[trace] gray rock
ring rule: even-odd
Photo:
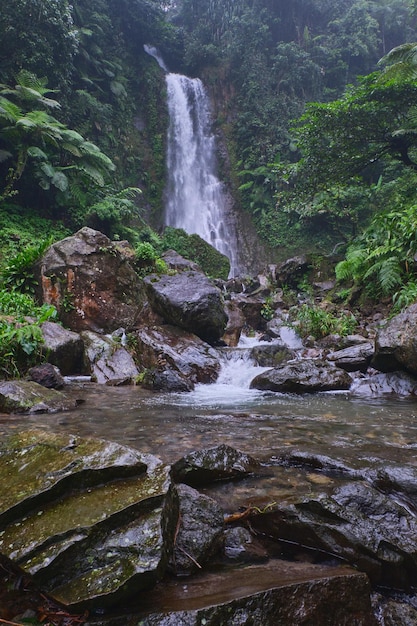
[[[16,380],[0,382],[0,411],[6,413],[27,413],[31,414],[40,413],[51,413],[69,410],[76,407],[79,402],[75,399],[67,397],[63,392],[53,389],[49,389],[33,381]]]
[[[417,304],[413,304],[396,316],[390,320],[378,331],[375,342],[375,354],[372,360],[372,366],[380,371],[387,372],[404,369],[412,374],[417,375]]]
[[[237,561],[243,563],[251,563],[268,561],[269,557],[267,552],[260,543],[256,541],[249,531],[245,528],[237,526],[232,528],[228,528],[225,532],[225,537],[224,552],[226,557],[232,561]]]
[[[185,379],[192,384],[199,382],[206,383],[214,382],[217,378],[220,370],[220,362],[216,351],[196,336],[174,326],[166,325],[164,326],[142,327],[134,335],[136,343],[136,360],[139,366],[143,369],[151,370],[151,373],[158,372],[163,372],[168,369],[178,373],[179,377]]]
[[[168,324],[172,324],[196,335],[206,342],[213,344],[220,340],[224,332],[227,322],[227,317],[221,292],[203,273],[189,271],[172,276],[166,275],[158,276],[154,275],[148,276],[144,280],[149,301],[154,311],[162,316]]]
[[[332,352],[327,355],[327,360],[334,363],[338,367],[350,372],[359,371],[366,372],[374,352],[374,345],[369,342],[367,343],[363,343]]]
[[[182,458],[172,465],[171,472],[173,479],[177,482],[182,482],[192,486],[201,486],[219,480],[226,480],[242,478],[251,474],[258,470],[260,465],[256,459],[229,446],[223,444],[216,447],[192,452]]]
[[[81,335],[85,345],[85,356],[86,368],[91,374],[93,380],[100,384],[116,385],[129,384],[133,382],[138,377],[139,373],[132,356],[121,344],[119,339],[108,336],[99,335],[90,331],[84,331]]]
[[[390,373],[385,373],[377,374],[364,378],[355,379],[350,389],[350,394],[355,397],[376,398],[380,398],[388,396],[407,397],[415,397],[417,394],[417,380],[413,377],[404,372],[394,372]]]
[[[293,358],[295,353],[284,345],[276,343],[272,343],[268,345],[258,345],[251,349],[251,358],[260,366],[265,367],[274,367]]]
[[[174,370],[168,368],[163,371],[153,370],[148,370],[146,371],[142,381],[142,387],[153,391],[172,392],[191,392],[194,388],[194,384],[184,376]]]
[[[211,498],[200,493],[187,485],[176,485],[179,501],[180,522],[176,536],[173,554],[170,561],[170,570],[178,576],[187,576],[200,570],[212,556],[220,552],[223,545],[223,512],[219,505]]]
[[[289,393],[311,393],[322,391],[347,390],[350,386],[352,381],[349,375],[344,371],[334,367],[324,361],[310,359],[306,359],[290,363],[288,363],[265,372],[257,376],[251,383],[251,388]]]
[[[45,363],[29,369],[28,373],[30,380],[50,389],[55,389],[60,390],[65,386],[65,382],[58,368],[50,363]]]
[[[64,375],[82,373],[83,369],[83,353],[84,347],[83,342],[79,334],[65,329],[59,324],[52,322],[44,322],[41,326],[45,349],[47,356],[49,362],[59,368],[60,372]]]

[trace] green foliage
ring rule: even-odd
[[[339,281],[353,280],[365,288],[368,294],[375,297],[384,296],[392,296],[406,284],[414,278],[413,274],[414,258],[417,252],[417,206],[413,204],[407,207],[401,205],[376,215],[367,229],[349,247],[344,260],[336,265],[336,276]]]
[[[173,249],[185,258],[195,262],[201,267],[209,277],[227,279],[230,271],[230,263],[229,259],[218,251],[196,234],[189,235],[182,229],[176,229],[168,226],[164,231],[162,238],[162,246],[164,250]]]
[[[29,295],[7,290],[0,290],[0,373],[3,378],[19,377],[30,367],[43,361],[45,356],[43,349],[43,338],[40,325],[47,320],[55,319],[57,313],[55,308],[50,305],[44,305],[39,307]]]
[[[417,280],[411,280],[402,286],[400,290],[394,294],[393,299],[393,308],[394,312],[398,312],[416,302],[417,300]]]
[[[148,241],[143,241],[136,246],[135,251],[135,256],[134,267],[140,276],[144,276],[151,273],[156,273],[160,274],[168,272],[168,268],[165,262],[160,258],[158,253],[154,246]]]
[[[53,243],[54,237],[50,237],[35,244],[28,245],[23,248],[8,260],[1,270],[0,275],[0,281],[3,287],[12,289],[24,293],[34,293],[37,284],[34,277],[34,265],[42,256],[47,248]]]
[[[316,340],[331,334],[337,334],[344,336],[352,333],[357,325],[357,321],[351,313],[342,312],[336,316],[314,305],[303,304],[297,311],[295,317],[297,323],[295,327],[298,333],[302,337],[313,336]]]

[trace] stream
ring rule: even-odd
[[[88,382],[71,382],[66,392],[84,401],[77,409],[64,413],[33,415],[0,415],[0,432],[3,436],[14,430],[37,428],[114,440],[160,457],[165,463],[172,463],[188,452],[221,444],[227,444],[258,458],[269,467],[268,477],[216,487],[216,497],[227,511],[248,504],[264,505],[270,501],[291,500],[307,488],[311,491],[318,477],[292,468],[285,468],[274,464],[274,460],[283,453],[297,451],[328,456],[357,470],[384,461],[416,465],[417,433],[417,405],[415,401],[398,399],[370,400],[351,398],[347,392],[294,395],[249,390],[249,382],[264,368],[254,365],[248,357],[253,340],[247,339],[238,349],[220,349],[223,365],[218,381],[210,385],[199,384],[191,393],[154,393],[138,387],[109,387]],[[330,488],[336,479],[322,477],[320,489],[328,482]]]

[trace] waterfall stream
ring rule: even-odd
[[[165,225],[183,229],[190,234],[195,233],[229,258],[231,266],[230,276],[236,276],[239,271],[238,250],[236,228],[232,214],[227,209],[227,199],[223,183],[219,179],[217,173],[216,142],[213,132],[209,98],[200,79],[169,72],[163,60],[155,48],[145,45],[145,51],[156,59],[161,68],[166,72],[167,98],[169,117],[169,124],[167,142],[167,167],[168,177],[166,189],[165,218]]]

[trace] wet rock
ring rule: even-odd
[[[136,361],[141,368],[151,370],[151,372],[163,372],[167,370],[171,370],[178,373],[179,377],[187,380],[193,384],[198,382],[207,383],[213,382],[217,379],[220,368],[220,364],[217,352],[198,337],[173,326],[165,325],[166,326],[143,327],[134,334],[136,345]]]
[[[374,398],[390,396],[405,397],[415,397],[417,394],[417,380],[404,372],[393,372],[385,374],[376,374],[363,378],[356,379],[352,384],[350,391],[351,395],[357,397]]]
[[[220,574],[206,574],[184,584],[169,583],[148,593],[141,603],[144,612],[131,620],[112,621],[110,626],[133,626],[139,622],[142,626],[224,626],[267,626],[308,624],[313,626],[376,626],[377,622],[372,614],[369,583],[366,576],[348,568],[334,568],[276,561],[266,565],[254,565],[236,569],[232,568]],[[88,626],[99,626],[92,622]]]
[[[404,369],[412,374],[417,375],[417,304],[413,304],[396,316],[387,322],[385,326],[378,331],[375,342],[375,354],[372,360],[372,366],[376,369],[386,372]]]
[[[29,369],[28,373],[30,380],[50,389],[55,389],[59,390],[63,388],[65,384],[64,380],[58,368],[50,363],[46,363]]]
[[[255,296],[251,296],[244,294],[236,294],[233,299],[234,306],[236,306],[245,320],[245,325],[252,329],[262,331],[266,329],[266,320],[263,316],[262,313],[264,305],[264,300]]]
[[[116,385],[131,384],[139,375],[139,371],[131,355],[121,344],[119,337],[116,337],[99,335],[90,331],[83,331],[81,335],[85,345],[85,369],[90,372],[93,380],[99,384]]]
[[[8,477],[7,486],[0,494],[0,553],[17,564],[26,575],[30,574],[41,590],[69,609],[79,611],[117,605],[140,590],[153,586],[163,575],[171,552],[178,518],[178,497],[171,487],[168,468],[154,457],[111,442],[38,432],[26,432],[10,438],[0,448],[0,470]]]
[[[41,290],[41,297],[45,302],[55,305],[58,310],[61,321],[69,328],[76,331],[89,330],[96,332],[111,332],[121,326],[129,330],[136,326],[145,300],[143,284],[131,266],[125,255],[103,234],[85,226],[72,236],[53,244],[47,251],[38,265],[38,280]]]
[[[145,278],[146,291],[152,308],[165,319],[168,324],[172,324],[196,335],[205,341],[211,344],[218,342],[223,335],[227,322],[227,317],[221,292],[202,272],[182,272],[173,276],[164,275],[160,276],[152,275]]]
[[[178,576],[187,576],[200,570],[215,554],[219,553],[223,545],[223,512],[219,505],[211,498],[200,493],[186,484],[176,486],[178,495],[180,520],[173,553],[170,562],[170,570]]]
[[[274,367],[289,360],[294,357],[294,352],[284,345],[276,343],[272,343],[268,345],[258,345],[251,349],[251,357],[259,366],[266,367]]]
[[[327,360],[334,363],[338,367],[350,372],[359,371],[366,372],[370,363],[372,357],[374,353],[374,344],[367,342],[369,343],[361,343],[357,345],[338,350],[327,355]]]
[[[249,563],[264,562],[269,559],[268,553],[260,543],[256,541],[249,531],[245,528],[237,526],[233,528],[228,528],[225,532],[225,537],[224,552],[226,557],[232,561],[237,561],[243,563]]]
[[[62,375],[82,373],[83,369],[83,353],[84,347],[83,342],[79,334],[65,329],[60,325],[53,322],[44,322],[41,326],[45,349],[47,356],[49,362],[58,367]]]
[[[324,494],[312,499],[306,499],[294,505],[279,508],[275,511],[261,515],[254,515],[251,519],[251,526],[254,530],[284,541],[287,550],[296,545],[312,548],[316,554],[338,557],[366,573],[374,584],[399,589],[407,589],[411,587],[417,573],[417,524],[415,517],[393,499],[387,497],[366,483],[352,482],[337,489],[329,496]]]
[[[285,364],[260,374],[251,382],[251,388],[287,393],[312,393],[320,391],[348,390],[352,381],[349,375],[344,371],[334,367],[324,361],[309,359],[303,360]]]
[[[417,609],[408,602],[407,603],[407,598],[402,602],[400,598],[384,600],[380,595],[375,602],[374,600],[375,612],[378,616],[379,622],[382,626],[417,626]]]
[[[144,375],[142,382],[142,387],[153,391],[172,392],[191,392],[194,388],[194,384],[184,376],[172,369],[166,369],[162,371],[154,370],[147,370]]]
[[[192,452],[182,458],[172,465],[171,472],[174,481],[185,483],[193,487],[204,485],[219,480],[226,480],[242,478],[251,474],[258,470],[260,465],[256,459],[229,446],[225,445],[221,445],[216,447]]]
[[[275,278],[278,285],[282,287],[284,285],[291,288],[297,288],[298,284],[300,280],[310,267],[310,261],[306,255],[301,255],[290,258],[276,266],[275,271]]]
[[[64,393],[54,389],[49,389],[33,381],[14,380],[0,382],[0,412],[9,413],[26,413],[30,414],[41,413],[52,413],[60,411],[66,411],[76,407],[78,403],[77,400],[66,396]]]
[[[193,261],[186,259],[174,250],[171,249],[164,252],[161,257],[170,269],[176,270],[181,272],[184,271],[193,271],[200,272],[202,271],[198,264]]]
[[[232,347],[237,347],[245,323],[245,319],[241,311],[234,300],[225,301],[225,308],[228,318],[227,326],[223,335],[222,339],[227,346]]]

